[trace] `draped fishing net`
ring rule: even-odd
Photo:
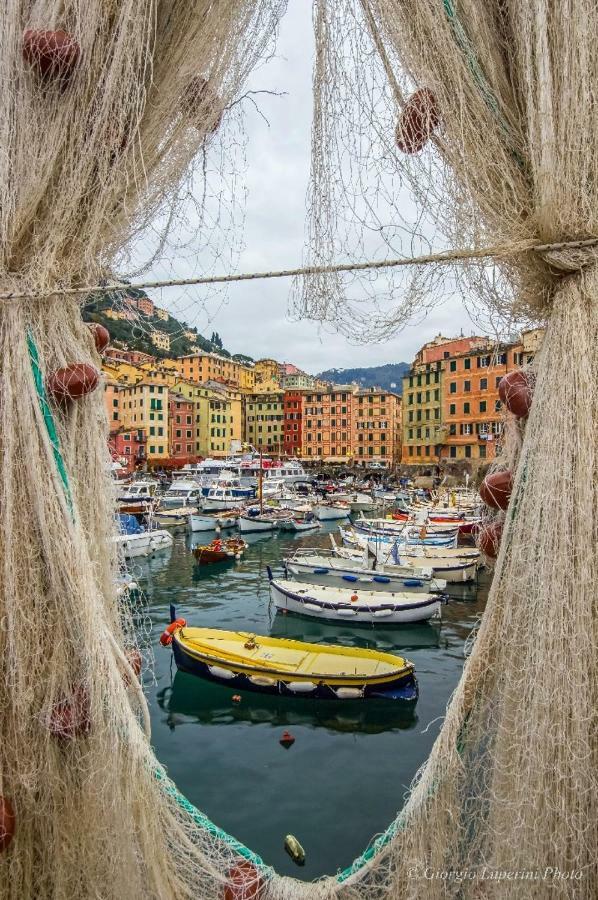
[[[548,319],[547,335],[535,364],[534,404],[524,430],[509,442],[515,481],[487,610],[437,742],[397,820],[350,872],[309,885],[274,875],[187,804],[161,770],[147,739],[147,709],[134,671],[137,661],[128,608],[116,600],[111,494],[101,393],[58,405],[48,393],[52,372],[75,363],[98,367],[99,359],[76,302],[51,291],[108,277],[128,242],[158,219],[166,232],[190,169],[252,66],[266,50],[284,5],[282,0],[168,0],[16,0],[0,9],[2,166],[0,170],[1,293],[44,293],[43,299],[0,302],[0,406],[2,586],[0,592],[0,898],[109,898],[474,897],[596,897],[597,798],[596,783],[596,585],[598,281],[592,250],[541,255],[528,250],[502,264],[505,294],[486,281],[498,310]],[[597,12],[594,2],[526,4],[508,0],[374,0],[367,4],[318,0],[314,189],[322,204],[311,247],[325,261],[346,214],[332,202],[335,177],[349,185],[350,152],[341,174],[327,161],[325,117],[335,115],[325,93],[335,74],[325,68],[333,50],[352,40],[366,80],[382,49],[398,84],[432,90],[441,113],[433,147],[412,160],[394,153],[385,165],[402,173],[396,185],[417,186],[421,222],[436,223],[445,246],[577,239],[596,235],[598,210],[596,86],[598,73]],[[414,293],[386,319],[386,329],[423,308],[441,283],[422,271]],[[344,313],[334,279],[318,278],[313,296],[333,322]],[[482,876],[487,871],[528,872],[533,876],[507,883]],[[403,233],[417,253],[428,230],[409,227]],[[355,205],[365,193],[356,183]]]

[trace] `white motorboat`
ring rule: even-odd
[[[144,557],[151,556],[158,552],[171,549],[173,542],[173,538],[171,534],[165,530],[153,530],[151,531],[145,531],[135,534],[121,534],[113,536],[113,541],[125,558]]]
[[[281,530],[296,532],[305,532],[317,530],[320,528],[320,523],[313,515],[309,514],[304,517],[299,517],[295,516],[282,522],[280,526]]]
[[[342,559],[333,555],[331,551],[315,550],[299,550],[284,560],[284,567],[288,578],[308,583],[347,588],[352,585],[374,591],[420,593],[445,590],[446,581],[433,578],[433,571],[431,567],[392,566],[392,571],[387,571],[385,567],[377,568],[367,565],[363,559]]]
[[[176,479],[172,484],[161,499],[160,506],[160,510],[171,509],[176,509],[189,506],[196,507],[200,504],[202,497],[202,492],[201,485],[194,479]]]
[[[188,525],[189,515],[197,512],[197,507],[182,507],[177,509],[160,509],[153,514],[151,521],[162,528],[168,528],[185,527]]]
[[[228,513],[217,514],[209,515],[211,514],[190,513],[188,517],[189,519],[189,527],[192,532],[198,532],[215,531],[219,529],[226,529],[236,527],[238,515],[234,510]]]
[[[329,621],[373,625],[381,623],[385,626],[421,622],[440,617],[443,598],[439,594],[371,591],[349,587],[345,588],[329,587],[286,580],[274,580],[268,566],[271,598],[277,608],[293,613]]]
[[[154,499],[158,486],[158,482],[150,479],[146,479],[133,482],[120,491],[117,498],[119,503],[124,504],[132,504],[144,501],[150,501]]]
[[[326,502],[324,501],[317,504],[313,510],[316,517],[319,521],[331,521],[344,519],[349,517],[351,512],[351,507],[346,502],[334,501]]]
[[[254,509],[248,510],[240,515],[238,521],[238,525],[240,533],[251,533],[273,531],[282,526],[282,524],[290,520],[293,514],[288,510],[283,510],[271,509],[260,512],[258,508]]]
[[[211,511],[215,512],[239,508],[239,504],[255,498],[255,491],[252,487],[242,486],[239,479],[229,474],[219,479],[209,490],[207,496],[203,499],[201,507],[203,512]]]

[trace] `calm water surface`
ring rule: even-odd
[[[374,835],[384,830],[401,807],[410,781],[426,758],[439,729],[441,715],[462,671],[465,642],[483,608],[488,586],[481,578],[478,586],[451,586],[451,602],[443,608],[443,624],[374,629],[332,625],[276,614],[270,605],[266,565],[276,568],[284,554],[296,546],[329,546],[326,533],[307,535],[248,535],[250,546],[244,558],[233,565],[197,568],[190,549],[202,536],[176,535],[171,554],[135,562],[131,570],[146,593],[152,633],[147,639],[155,653],[155,680],[144,678],[152,719],[152,738],[156,753],[182,792],[212,820],[247,845],[281,873],[309,879],[344,868],[360,855]],[[399,652],[414,662],[421,694],[413,710],[394,703],[314,701],[244,694],[241,704],[231,702],[234,691],[176,671],[170,651],[159,646],[158,638],[168,621],[171,601],[191,625],[216,627]],[[294,833],[306,850],[306,865],[299,869],[284,852],[284,837]],[[278,742],[285,728],[297,738],[287,751]]]

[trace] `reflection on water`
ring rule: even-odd
[[[375,833],[382,831],[401,808],[408,785],[429,753],[448,700],[461,674],[465,643],[482,610],[487,586],[449,585],[450,603],[442,608],[442,623],[368,629],[278,614],[270,603],[265,565],[278,566],[282,555],[299,546],[329,546],[325,530],[311,535],[247,535],[248,549],[242,560],[215,566],[195,566],[191,548],[212,536],[176,534],[172,553],[133,562],[133,575],[147,594],[147,614],[151,619],[151,645],[155,654],[155,680],[146,675],[144,686],[150,702],[153,742],[158,756],[182,791],[214,821],[252,848],[280,872],[309,879],[344,867],[360,854]],[[368,647],[403,654],[415,664],[419,685],[418,705],[378,701],[319,701],[244,693],[240,703],[232,701],[234,690],[175,671],[171,652],[158,645],[159,636],[169,619],[169,603],[192,625],[228,628],[323,643]],[[307,851],[306,867],[298,871],[284,850],[284,837],[288,832],[295,834]],[[290,730],[296,741],[288,751],[278,743],[283,731]]]

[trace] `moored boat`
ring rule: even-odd
[[[431,568],[435,578],[451,583],[465,583],[475,580],[480,562],[480,551],[474,548],[429,548],[423,547],[403,549],[393,557],[392,546],[371,545],[367,542],[346,547],[339,547],[330,535],[335,556],[344,559],[363,560],[365,549],[376,561],[376,569],[387,574],[393,572],[396,566],[400,569],[407,566],[417,569],[422,567]]]
[[[235,527],[237,523],[238,513],[233,510],[216,514],[211,514],[189,513],[189,527],[192,532],[201,532],[214,531],[218,529],[227,529]]]
[[[171,612],[172,623],[164,633],[162,643],[171,645],[177,667],[196,676],[241,690],[303,698],[336,700],[379,699],[416,701],[417,697],[417,684],[412,663],[400,656],[369,649],[308,643],[240,632],[225,631],[217,629],[188,627],[177,619],[174,608]]]
[[[349,517],[351,512],[351,508],[349,504],[341,501],[319,502],[314,508],[314,514],[319,521],[331,521],[344,519]]]
[[[248,545],[241,539],[237,538],[222,539],[216,538],[208,545],[202,545],[194,548],[193,552],[198,565],[212,564],[241,558]]]
[[[371,625],[382,623],[386,626],[421,622],[440,617],[442,598],[439,594],[394,592],[359,589],[355,586],[338,587],[274,579],[269,569],[271,599],[277,608],[301,615],[337,622],[341,621]]]
[[[303,518],[294,517],[281,523],[281,530],[296,532],[307,532],[317,530],[321,527],[319,521],[312,516],[307,516]]]
[[[444,590],[446,582],[433,578],[432,567],[416,568],[408,565],[402,566],[393,566],[393,571],[389,572],[366,565],[363,559],[342,559],[321,550],[300,551],[284,559],[283,563],[287,578],[310,583],[347,588],[352,585],[369,590],[394,591],[413,593],[423,593],[438,590]]]
[[[160,551],[169,550],[173,544],[173,537],[166,530],[147,530],[138,524],[134,517],[130,515],[119,515],[119,533],[113,537],[113,541],[123,556],[127,558],[151,556]]]
[[[159,509],[153,514],[152,519],[159,527],[164,528],[186,527],[191,513],[197,512],[197,509],[192,507],[182,507],[177,509]]]

